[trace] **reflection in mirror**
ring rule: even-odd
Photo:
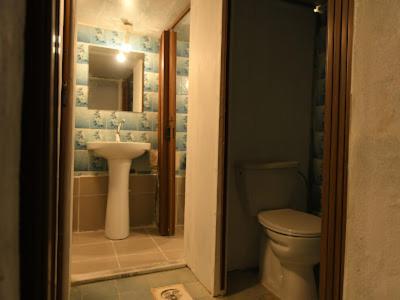
[[[143,112],[143,87],[144,65],[144,54],[136,52],[121,52],[117,50],[103,47],[93,46],[89,46],[89,71],[88,94],[88,109],[124,111]]]

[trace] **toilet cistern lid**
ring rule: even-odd
[[[307,237],[316,237],[320,236],[321,232],[321,218],[313,215],[291,209],[280,209],[276,210],[263,211],[258,214],[258,219],[261,224],[267,228],[273,231],[283,234],[292,236]]]

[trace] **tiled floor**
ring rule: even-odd
[[[104,237],[104,232],[102,231],[79,233],[74,233],[72,240],[72,283],[90,281],[95,279],[111,277],[120,274],[134,273],[138,271],[143,271],[147,268],[156,269],[171,266],[178,266],[184,264],[183,255],[183,227],[177,227],[175,236],[171,237],[166,237],[160,236],[155,228],[141,229],[137,229],[133,230],[128,238],[123,240],[113,241]]]
[[[205,288],[198,282],[196,278],[188,268],[183,268],[175,270],[155,273],[99,282],[72,287],[70,300],[89,300],[93,299],[102,300],[122,300],[126,299],[133,300],[152,300],[151,288],[165,286],[180,283],[184,284],[186,289],[195,300],[227,299],[232,300],[279,300],[258,283],[257,270],[230,272],[228,276],[228,288],[231,288],[227,296],[215,298],[211,297]]]

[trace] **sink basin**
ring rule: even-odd
[[[88,142],[87,145],[88,150],[94,150],[98,155],[107,159],[107,160],[116,159],[127,159],[131,160],[141,155],[146,151],[150,149],[150,143],[126,142],[102,142],[96,141],[98,142]]]
[[[107,159],[109,172],[108,189],[105,228],[105,234],[107,238],[114,239],[123,239],[129,236],[129,177],[131,160],[143,154],[150,149],[150,143],[122,142],[97,142],[87,142],[87,149],[95,151],[96,154]]]

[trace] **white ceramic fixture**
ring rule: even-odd
[[[317,300],[317,293],[314,277],[313,268],[319,261],[321,222],[319,217],[299,211],[306,206],[307,190],[305,176],[299,172],[299,163],[294,161],[285,162],[251,163],[242,163],[236,167],[238,188],[241,200],[248,214],[257,218],[263,230],[261,238],[260,275],[261,283],[283,300]],[[289,209],[294,207],[298,210]]]
[[[320,260],[320,245],[321,219],[316,216],[302,212],[290,209],[280,209],[278,210],[263,211],[258,214],[258,220],[262,227],[264,234],[261,245],[260,277],[262,284],[271,290],[283,300],[318,300],[313,268]]]
[[[107,238],[114,239],[125,239],[129,234],[129,177],[131,160],[143,154],[150,149],[150,143],[122,142],[87,142],[87,150],[94,150],[96,154],[107,159],[109,171],[107,204],[105,226],[105,234]]]

